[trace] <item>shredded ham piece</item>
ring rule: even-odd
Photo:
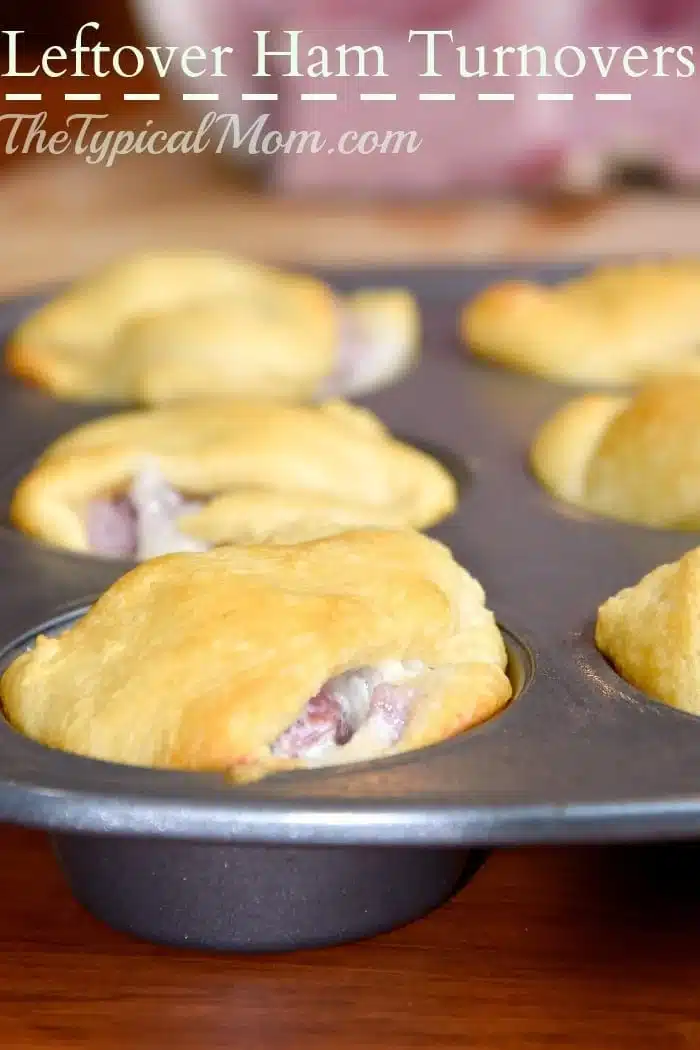
[[[139,561],[169,553],[205,551],[208,546],[179,531],[176,521],[180,515],[197,508],[199,504],[187,501],[166,482],[156,461],[147,460],[137,473],[126,496],[95,500],[88,507],[86,522],[90,549],[96,553],[113,557],[134,557]]]
[[[318,392],[318,397],[346,397],[368,393],[374,388],[390,380],[405,358],[406,348],[400,341],[380,340],[376,333],[363,326],[360,320],[351,310],[343,309],[341,302],[338,311],[339,340],[337,348],[336,367],[332,375],[325,379]]]
[[[136,556],[138,529],[134,505],[127,496],[110,499],[105,498],[92,500],[87,508],[86,519],[86,527],[90,551],[109,557],[118,557],[131,558]]]
[[[396,744],[404,731],[417,691],[411,680],[427,670],[420,662],[391,662],[372,668],[362,668],[332,679],[307,704],[300,716],[272,745],[271,752],[276,757],[302,759],[309,765],[328,765],[371,758]]]

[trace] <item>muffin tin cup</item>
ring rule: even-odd
[[[472,875],[483,855],[477,850],[362,847],[303,847],[215,845],[188,841],[64,834],[53,836],[54,849],[76,899],[97,918],[113,928],[155,943],[217,951],[272,952],[324,947],[371,937],[414,921],[446,901]]]
[[[399,436],[438,455],[461,481],[459,507],[434,532],[483,585],[506,638],[515,697],[505,711],[482,726],[433,748],[371,763],[271,777],[257,784],[234,788],[223,776],[161,772],[99,762],[41,747],[0,721],[0,820],[48,829],[76,898],[112,926],[151,940],[221,950],[274,951],[353,940],[406,923],[436,906],[468,878],[479,848],[527,843],[698,838],[700,831],[700,720],[651,701],[623,682],[595,649],[593,631],[599,603],[662,563],[672,561],[700,543],[700,534],[657,531],[594,518],[552,500],[528,473],[528,449],[539,425],[579,390],[485,366],[463,352],[456,336],[458,315],[464,302],[491,282],[514,276],[556,281],[572,276],[574,267],[370,272],[331,275],[339,288],[402,283],[418,294],[424,317],[423,357],[403,380],[362,400]],[[7,517],[13,486],[35,457],[58,435],[111,408],[60,403],[4,377],[0,386],[0,561],[0,660],[5,665],[42,630],[61,631],[130,565],[54,550],[13,532]],[[0,305],[0,336],[7,334],[38,301],[30,298]]]

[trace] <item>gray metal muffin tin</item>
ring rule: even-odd
[[[220,950],[281,950],[353,940],[408,922],[442,902],[469,876],[485,847],[522,844],[693,838],[700,833],[700,721],[649,700],[623,682],[597,652],[592,641],[596,607],[609,595],[700,543],[699,535],[625,526],[588,516],[554,502],[529,476],[526,453],[537,426],[576,391],[478,363],[461,350],[456,335],[458,311],[466,300],[491,282],[515,275],[555,281],[570,275],[572,268],[467,269],[333,274],[337,287],[402,283],[418,294],[424,317],[423,360],[404,380],[364,400],[396,433],[443,456],[462,484],[459,509],[433,532],[482,583],[506,635],[516,696],[505,712],[472,732],[418,753],[344,768],[274,777],[249,787],[233,787],[221,777],[140,770],[88,760],[40,747],[0,722],[0,820],[49,830],[74,893],[88,909],[115,927],[155,941]],[[4,665],[41,629],[60,630],[129,566],[47,549],[4,526],[0,530],[0,646]],[[6,377],[0,381],[0,513],[6,522],[11,489],[38,453],[59,434],[109,409],[61,404]],[[0,305],[1,339],[41,300],[25,299]]]

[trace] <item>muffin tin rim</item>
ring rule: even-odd
[[[89,780],[93,779],[111,794],[134,791],[135,804],[142,805],[138,792],[149,786],[163,788],[182,785],[186,790],[162,797],[176,805],[195,800],[193,789],[197,788],[196,801],[233,808],[242,803],[256,805],[256,785],[237,785],[227,780],[223,774],[154,769],[95,759],[48,747],[24,735],[10,724],[0,706],[0,757],[16,751],[24,752],[29,760],[36,759],[38,766],[51,768],[52,762],[64,766],[69,780],[71,768]],[[353,772],[359,775],[400,765],[412,765],[447,747],[466,744],[473,736],[500,722],[526,694],[536,674],[536,658],[530,644],[509,628],[498,623],[506,645],[510,680],[513,686],[513,694],[507,705],[489,719],[463,733],[431,746],[394,756],[353,763]],[[42,633],[60,633],[60,629],[70,627],[84,616],[99,595],[95,595],[81,602],[69,602],[53,616],[0,647],[0,675],[22,651]],[[316,781],[341,778],[348,767],[338,766],[320,770],[302,770],[266,779],[266,783],[288,781],[290,776],[298,786],[312,776]],[[96,788],[78,792],[86,800],[102,792]],[[39,790],[68,791],[61,787],[49,787],[48,783]],[[302,794],[294,801],[302,806],[306,800]],[[14,783],[21,784],[21,777],[15,777]],[[370,801],[370,807],[373,811],[376,804]],[[3,779],[0,774],[0,793]],[[356,809],[357,799],[351,805]]]

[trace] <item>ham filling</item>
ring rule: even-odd
[[[88,506],[86,520],[89,549],[95,553],[108,557],[127,557],[141,561],[169,553],[207,551],[207,545],[187,535],[178,528],[178,520],[181,515],[198,509],[202,504],[187,500],[167,483],[156,462],[148,461],[137,473],[127,493],[109,498],[94,499]]]
[[[346,762],[371,759],[393,747],[400,741],[419,692],[417,678],[429,669],[419,661],[402,662],[390,661],[373,668],[358,669],[329,680],[307,704],[300,716],[271,746],[271,754],[276,757],[302,760],[309,766],[335,765]]]
[[[336,353],[336,369],[321,385],[317,393],[318,398],[345,397],[367,393],[383,383],[389,381],[403,362],[407,349],[402,338],[384,338],[368,324],[364,324],[361,317],[341,306],[338,312],[339,324],[339,338]]]

